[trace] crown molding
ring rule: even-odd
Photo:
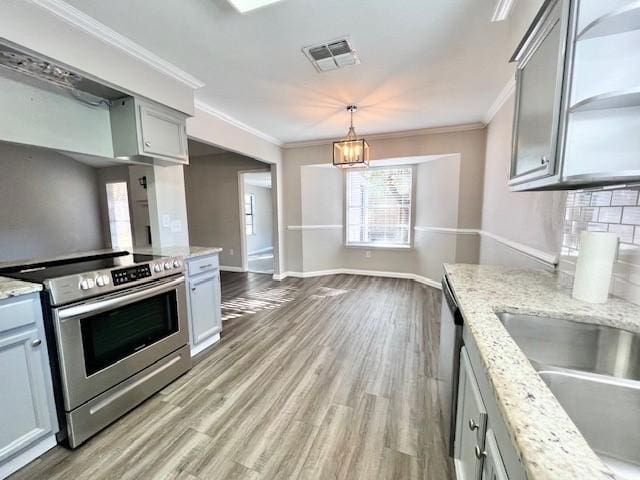
[[[34,4],[61,19],[69,24],[82,30],[102,42],[111,46],[148,65],[163,74],[174,79],[192,89],[198,89],[204,86],[203,82],[129,39],[84,13],[61,0],[31,0]]]
[[[269,135],[234,118],[204,102],[196,99],[194,103],[195,108],[219,119],[231,125],[247,132],[277,146],[282,147],[283,143],[274,137]]]
[[[500,92],[485,115],[484,120],[485,125],[489,124],[497,113],[511,96],[515,91],[515,79],[513,76],[507,83]]]
[[[399,138],[427,135],[458,132],[482,129],[487,125],[481,122],[475,122],[466,124],[410,130],[386,133],[370,134],[359,135],[359,137],[365,138],[369,141],[372,141]],[[291,142],[283,144],[283,148],[295,148],[317,146],[331,144],[340,138],[325,139],[308,141],[295,142]]]

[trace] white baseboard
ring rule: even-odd
[[[44,438],[34,445],[20,454],[0,465],[0,479],[3,479],[35,460],[49,450],[57,445],[55,434],[51,434],[50,436]]]
[[[266,247],[264,248],[263,248],[253,251],[247,253],[247,256],[255,255],[266,252],[273,251],[273,247]]]
[[[201,343],[194,347],[192,345],[190,352],[192,358],[199,353],[213,345],[219,341],[221,337],[220,332],[214,336]]]
[[[413,280],[419,283],[424,284],[437,289],[441,289],[441,285],[439,280],[434,280],[426,277],[411,273],[399,272],[393,272],[370,270],[340,268],[337,269],[302,272],[288,271],[278,275],[274,274],[273,279],[279,281],[287,277],[304,278],[309,278],[323,276],[342,274],[366,276],[406,279]]]
[[[243,267],[231,266],[222,266],[222,265],[218,268],[222,271],[233,272],[235,272],[242,273],[247,271],[242,268]]]

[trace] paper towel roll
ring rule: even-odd
[[[618,247],[618,238],[615,233],[603,232],[581,232],[579,254],[575,273],[573,289],[573,297],[577,299],[592,303],[603,303],[607,301],[613,269]]]

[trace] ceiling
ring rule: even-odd
[[[405,0],[398,2],[383,0],[287,0],[241,15],[225,0],[155,0],[152,4],[147,0],[66,0],[73,6],[203,81],[206,85],[196,92],[197,99],[230,116],[285,143],[343,136],[349,124],[344,107],[352,102],[360,106],[354,122],[360,134],[401,131],[482,121],[492,104],[512,75],[513,69],[507,62],[513,49],[508,22],[490,23],[495,0]],[[301,51],[302,47],[349,34],[361,60],[360,65],[318,74]]]

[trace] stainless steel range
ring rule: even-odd
[[[1,271],[3,275],[44,284],[42,300],[50,352],[54,352],[51,360],[56,386],[56,400],[62,436],[58,440],[67,440],[70,447],[75,447],[190,369],[191,361],[188,345],[187,313],[184,268],[180,258],[130,254],[126,251],[18,266]]]

